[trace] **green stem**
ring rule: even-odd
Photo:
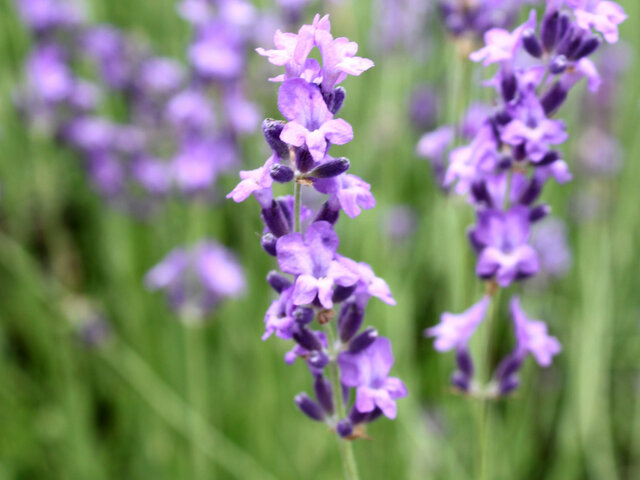
[[[301,208],[301,184],[294,180],[294,232],[301,232],[300,218]]]
[[[491,368],[492,334],[494,320],[497,316],[499,311],[501,290],[498,290],[494,296],[491,307],[491,311],[487,318],[485,329],[485,336],[483,340],[484,351],[481,351],[480,359],[482,363],[479,369],[479,376],[483,383],[483,389],[480,393],[480,401],[478,417],[478,443],[479,447],[478,478],[484,480],[491,478],[489,473],[490,463],[489,447],[490,435],[490,400],[487,395],[486,388],[491,379]]]
[[[337,361],[338,348],[337,348],[335,328],[333,322],[329,322],[323,326],[327,337],[327,341],[331,362],[328,368],[329,372],[329,377],[332,387],[334,404],[338,421],[346,417],[345,405],[343,401],[342,388]],[[339,447],[341,456],[345,480],[359,480],[359,473],[353,449],[352,441],[338,437]]]

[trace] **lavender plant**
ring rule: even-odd
[[[350,161],[343,157],[332,157],[328,152],[332,144],[343,145],[353,140],[353,129],[344,119],[336,118],[345,98],[345,91],[339,84],[349,75],[357,76],[374,66],[371,60],[355,56],[359,45],[343,37],[332,38],[328,16],[316,16],[311,25],[303,25],[296,34],[277,31],[274,37],[275,49],[258,48],[257,52],[275,65],[285,67],[285,73],[271,79],[280,82],[278,108],[287,121],[265,119],[262,130],[273,153],[262,167],[240,173],[241,181],[227,197],[239,203],[253,195],[259,203],[265,227],[261,242],[265,251],[277,259],[281,272],[271,271],[266,280],[278,295],[265,314],[265,339],[273,335],[296,343],[284,359],[290,364],[298,358],[304,359],[312,376],[315,399],[304,392],[295,397],[295,403],[307,417],[326,424],[343,439],[350,440],[365,436],[365,426],[383,415],[392,419],[396,417],[396,400],[406,395],[406,388],[400,379],[388,376],[394,362],[390,340],[379,336],[375,328],[362,328],[367,303],[372,295],[393,306],[395,302],[385,281],[375,275],[371,267],[337,254],[339,239],[333,227],[342,212],[352,218],[376,205],[368,183],[349,173]],[[349,441],[340,441],[346,478],[357,478],[357,470]],[[313,190],[328,197],[314,213],[303,201],[302,189]],[[293,195],[274,197],[273,189],[276,184],[293,184]],[[314,47],[318,47],[322,63],[309,56]],[[354,403],[347,409],[354,390]]]
[[[470,144],[453,149],[442,178],[443,186],[466,198],[476,213],[477,222],[469,231],[469,241],[477,256],[475,274],[487,283],[487,293],[472,307],[460,314],[444,313],[438,325],[424,331],[426,335],[434,338],[437,351],[455,350],[457,366],[451,383],[462,392],[483,398],[507,395],[519,386],[518,375],[527,356],[531,354],[540,366],[547,367],[561,350],[560,341],[548,334],[548,328],[542,321],[530,319],[524,311],[519,296],[511,296],[510,309],[516,339],[514,348],[496,367],[488,384],[476,379],[474,363],[468,347],[476,328],[484,321],[491,301],[497,302],[495,292],[538,274],[542,259],[531,244],[531,227],[549,214],[550,208],[538,200],[546,183],[552,179],[559,183],[571,181],[569,169],[557,147],[568,139],[565,123],[554,117],[577,82],[585,77],[590,91],[594,92],[599,87],[600,77],[594,63],[589,58],[600,46],[603,40],[614,44],[618,39],[618,26],[627,16],[616,2],[594,0],[549,0],[542,22],[538,22],[534,10],[526,22],[512,32],[496,28],[485,33],[486,46],[471,54],[470,59],[487,67],[498,64],[497,74],[485,84],[497,92],[495,108],[488,112],[474,133]],[[449,127],[422,139],[421,151],[442,156],[454,136]]]

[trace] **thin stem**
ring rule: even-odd
[[[490,466],[489,444],[490,438],[490,400],[484,388],[480,393],[480,401],[478,417],[478,443],[479,447],[478,478],[484,480],[490,478],[489,470]],[[480,357],[482,363],[479,375],[485,386],[489,383],[491,375],[491,359],[492,335],[494,320],[497,316],[499,311],[501,290],[497,290],[492,301],[491,310],[486,322],[484,344],[485,348]]]
[[[333,322],[328,322],[324,327],[327,338],[327,342],[331,361],[328,367],[329,373],[329,377],[332,387],[334,404],[338,421],[346,417],[345,405],[343,401],[342,388],[337,361],[337,349],[335,328]],[[352,441],[343,439],[338,436],[338,439],[344,474],[346,480],[359,480],[359,473],[353,449]]]
[[[294,180],[294,232],[301,232],[300,218],[301,208],[301,184]]]

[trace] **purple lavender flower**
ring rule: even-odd
[[[319,162],[325,157],[327,149],[327,141],[340,146],[353,140],[353,130],[347,122],[341,119],[334,119],[325,102],[319,89],[315,86],[300,78],[285,81],[280,88],[278,99],[278,107],[280,111],[289,121],[283,129],[280,137],[282,141],[297,147],[307,146],[314,160]]]
[[[396,417],[397,409],[395,400],[407,396],[407,390],[403,382],[398,378],[388,376],[394,361],[390,342],[387,338],[379,337],[368,348],[355,355],[347,352],[339,354],[338,361],[341,371],[341,381],[346,387],[356,388],[356,396],[355,407],[359,412],[364,413],[372,412],[376,407],[381,409],[385,416],[391,419]]]
[[[516,351],[518,355],[523,357],[529,353],[534,357],[536,361],[540,366],[547,367],[551,365],[553,356],[557,355],[561,350],[561,346],[556,338],[548,335],[546,325],[543,321],[529,319],[526,314],[522,309],[519,297],[514,297],[511,301],[510,306],[512,318],[514,322],[516,337]]]
[[[74,26],[80,23],[83,17],[80,11],[76,9],[72,3],[67,1],[49,0],[16,0],[16,4],[19,10],[22,21],[36,32],[40,33],[47,32],[60,28],[66,28]]]
[[[532,231],[531,240],[532,247],[536,250],[540,263],[541,274],[556,278],[562,277],[567,273],[571,266],[572,260],[571,254],[567,242],[567,229],[565,223],[559,219],[550,217],[535,225]]]
[[[503,287],[509,286],[514,280],[534,275],[539,270],[539,262],[535,251],[528,243],[530,232],[530,216],[529,209],[523,206],[515,206],[506,212],[491,209],[483,211],[478,214],[478,223],[470,235],[475,246],[481,251],[476,267],[476,273],[483,278],[490,278],[495,275],[498,284]]]
[[[145,284],[149,290],[164,290],[173,309],[180,313],[182,320],[188,322],[199,321],[223,299],[241,296],[245,289],[245,280],[244,273],[231,252],[217,243],[210,241],[203,241],[189,249],[177,248],[172,251],[158,264],[149,271],[145,278]]]
[[[363,434],[364,425],[384,414],[391,418],[396,416],[395,400],[406,395],[406,389],[400,380],[387,377],[393,363],[389,340],[378,338],[378,332],[370,327],[362,330],[365,307],[372,295],[391,305],[396,303],[386,282],[377,276],[368,264],[356,262],[338,254],[339,239],[333,228],[342,209],[350,218],[375,205],[369,184],[348,172],[352,163],[344,157],[336,158],[327,153],[331,145],[348,143],[353,137],[352,127],[343,120],[333,118],[346,98],[344,88],[335,86],[349,74],[359,75],[374,64],[369,60],[356,57],[357,45],[345,38],[332,38],[328,16],[315,16],[313,24],[301,26],[297,34],[276,32],[274,50],[256,49],[273,64],[285,67],[285,73],[272,79],[283,82],[279,89],[278,108],[288,122],[266,118],[262,125],[265,138],[273,154],[261,168],[240,172],[241,182],[226,196],[239,203],[253,194],[260,206],[265,227],[260,244],[267,254],[277,257],[281,272],[294,276],[292,281],[277,272],[270,272],[266,279],[279,295],[266,311],[264,340],[273,335],[297,343],[285,357],[286,363],[293,363],[296,358],[304,358],[314,380],[315,400],[303,393],[294,398],[296,405],[308,418],[325,423],[342,438],[353,439]],[[303,204],[306,197],[301,191],[307,186],[310,194],[322,194],[328,196],[315,214]],[[274,197],[273,184],[293,184],[294,196]],[[356,388],[356,404],[348,414],[344,404],[349,402],[349,388]],[[336,375],[330,383],[323,371],[327,368],[342,370],[342,383]],[[309,56],[315,46],[321,51],[322,64]],[[324,326],[325,333],[312,329],[315,321]],[[342,304],[336,321],[334,308],[335,304]],[[340,390],[344,393],[334,397],[333,393]]]
[[[30,81],[34,89],[41,98],[46,102],[60,102],[66,99],[72,94],[74,87],[74,79],[64,57],[63,51],[55,46],[51,45],[45,45],[35,50],[30,56],[27,62],[27,69]]]
[[[297,233],[288,234],[279,239],[277,245],[277,253],[279,265],[283,272],[296,275],[293,294],[293,302],[297,305],[311,304],[317,296],[321,305],[327,309],[333,306],[332,298],[334,284],[346,287],[353,285],[358,281],[358,277],[335,258],[339,240],[332,227],[328,222],[321,221],[311,224],[304,235]]]
[[[618,25],[625,21],[627,16],[621,6],[612,1],[602,0],[566,0],[566,4],[575,10],[576,24],[581,28],[587,30],[593,28],[602,34],[607,42],[615,44],[618,40]]]
[[[469,341],[476,329],[483,320],[490,302],[490,297],[484,296],[480,301],[461,314],[454,314],[447,312],[443,313],[439,324],[424,331],[426,336],[436,338],[434,345],[435,349],[441,352],[445,352],[454,349],[466,349]]]

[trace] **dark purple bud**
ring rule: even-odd
[[[340,210],[332,207],[330,202],[326,201],[322,206],[315,218],[314,222],[322,221],[326,221],[333,225],[336,223],[339,217]]]
[[[305,393],[299,393],[294,399],[295,403],[301,411],[311,419],[320,422],[324,421],[324,412],[318,403],[314,401]]]
[[[354,338],[350,343],[348,349],[350,353],[356,354],[361,352],[366,349],[378,338],[378,333],[373,327],[369,327]]]
[[[274,199],[270,207],[262,209],[262,218],[265,225],[272,234],[278,238],[289,233],[290,230],[289,223],[278,203]]]
[[[333,92],[327,93],[323,93],[323,97],[328,108],[331,113],[335,115],[339,111],[343,104],[346,97],[346,90],[342,87],[336,87]]]
[[[369,413],[367,420],[366,419],[367,423],[370,423],[376,420],[381,416],[382,416],[382,410],[378,407],[376,407],[373,411]]]
[[[542,190],[542,183],[535,178],[532,178],[529,183],[527,187],[522,193],[519,199],[518,203],[524,205],[529,206],[534,203],[539,196]]]
[[[548,205],[544,204],[543,205],[539,205],[531,209],[529,213],[529,219],[532,224],[544,218],[551,212],[551,208]]]
[[[294,225],[293,218],[292,204],[287,201],[286,197],[279,197],[275,199],[276,204],[277,203],[280,210],[281,211],[290,231],[292,230]]]
[[[277,255],[276,248],[277,239],[274,235],[270,233],[265,233],[261,238],[261,245],[265,252],[274,257]]]
[[[513,376],[506,379],[500,383],[499,387],[501,395],[506,395],[514,391],[519,385],[519,380],[517,376]]]
[[[513,164],[513,159],[508,155],[501,155],[501,157],[498,162],[497,167],[502,170],[507,170],[511,168]]]
[[[334,410],[333,397],[333,392],[331,384],[323,375],[317,375],[314,382],[314,389],[316,397],[323,410],[329,415],[333,414]]]
[[[553,86],[545,95],[542,99],[541,102],[545,112],[548,116],[555,112],[564,102],[566,100],[568,91],[559,83],[561,82],[556,82]]]
[[[358,411],[354,404],[350,410],[347,418],[353,425],[357,425],[366,422],[369,416],[370,412],[364,413]]]
[[[584,38],[578,50],[574,54],[571,58],[573,60],[578,60],[582,58],[586,57],[592,54],[601,46],[602,40],[598,36],[590,35]]]
[[[549,70],[551,74],[556,75],[563,73],[567,69],[568,65],[567,58],[563,55],[559,55],[553,59],[553,60],[549,65]]]
[[[292,313],[294,320],[300,325],[307,325],[313,321],[314,317],[314,313],[313,309],[307,307],[303,307],[297,306]]]
[[[543,19],[541,27],[541,32],[542,42],[545,49],[548,52],[552,51],[556,44],[557,38],[559,15],[559,11],[553,11],[555,12],[546,15]]]
[[[307,363],[310,367],[317,370],[321,370],[325,368],[328,364],[330,360],[327,354],[319,350],[315,350],[311,352],[308,358]]]
[[[309,151],[306,147],[301,147],[296,149],[295,155],[296,167],[301,173],[305,173],[312,169],[314,164],[315,163]]]
[[[564,54],[568,58],[573,60],[574,56],[580,48],[582,44],[582,40],[583,36],[581,33],[576,33],[572,31],[558,47],[557,53]]]
[[[262,122],[262,131],[267,142],[271,148],[279,157],[284,159],[289,157],[289,146],[279,138],[286,122],[268,118]]]
[[[349,419],[348,418],[339,421],[336,427],[336,430],[339,436],[343,438],[348,437],[353,434],[353,425]]]
[[[526,148],[524,143],[523,143],[513,147],[512,151],[513,157],[516,161],[520,161],[525,159],[527,156]]]
[[[503,98],[507,103],[511,101],[515,98],[517,91],[518,85],[516,76],[513,74],[508,74],[502,78],[501,83],[501,89]]]
[[[560,153],[552,150],[552,151],[547,152],[542,159],[538,163],[534,164],[539,167],[542,166],[546,166],[551,164],[560,159],[561,157]]]
[[[463,374],[469,379],[473,377],[474,371],[473,361],[468,351],[465,347],[457,350],[456,355],[456,360],[459,371]]]
[[[350,167],[350,163],[348,159],[344,157],[340,157],[323,163],[313,169],[312,171],[308,173],[308,176],[314,178],[331,178],[339,175],[347,171]]]
[[[266,279],[269,285],[278,293],[280,293],[291,286],[292,284],[290,280],[279,273],[279,272],[271,270],[267,275]]]
[[[529,28],[523,32],[522,37],[523,41],[523,45],[526,51],[532,56],[536,58],[540,58],[542,56],[543,52],[542,46],[534,30]]]
[[[322,346],[320,341],[314,332],[303,326],[297,325],[293,332],[293,338],[300,346],[309,351],[321,350]]]
[[[364,318],[364,309],[359,306],[354,302],[350,302],[342,305],[338,319],[338,330],[341,341],[345,343],[350,341],[360,328]]]
[[[275,182],[282,183],[287,183],[293,180],[294,176],[294,172],[292,168],[286,165],[276,163],[271,166],[270,171],[270,175]]]
[[[477,180],[472,183],[471,188],[471,192],[476,203],[483,204],[489,207],[491,207],[493,203],[491,197],[484,180]]]
[[[510,377],[517,373],[522,365],[522,356],[512,353],[505,357],[500,363],[496,370],[495,376],[497,381],[501,383]]]
[[[485,244],[480,242],[477,238],[476,236],[475,229],[473,228],[469,228],[467,235],[471,246],[476,253],[480,253],[484,248]]]
[[[470,378],[463,373],[459,371],[455,371],[451,378],[451,384],[456,388],[464,392],[468,392],[470,387]]]
[[[503,126],[509,123],[513,119],[510,113],[505,109],[505,110],[498,111],[493,117],[493,120],[497,126]]]
[[[350,297],[356,289],[356,285],[345,287],[338,285],[335,286],[332,298],[333,303],[340,303],[344,301]]]
[[[557,29],[556,42],[559,42],[563,40],[565,36],[571,36],[570,28],[569,28],[572,22],[571,15],[565,11],[560,14],[558,18]]]

